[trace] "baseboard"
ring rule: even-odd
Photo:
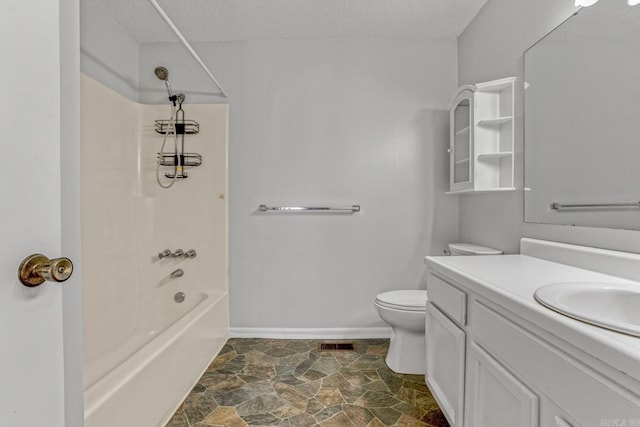
[[[230,327],[230,337],[235,338],[263,338],[286,339],[358,339],[389,338],[391,335],[391,327],[351,328],[260,328]]]

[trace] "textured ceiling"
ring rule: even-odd
[[[457,37],[487,0],[159,0],[160,4],[189,41],[227,41],[269,39],[309,39],[332,38],[342,39],[401,38],[446,38]],[[177,41],[174,36],[147,0],[82,0],[92,2],[125,28],[133,39],[141,43]]]

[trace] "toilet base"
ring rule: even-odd
[[[425,347],[426,343],[424,331],[420,332],[416,332],[392,328],[392,333],[388,352],[385,360],[388,367],[394,372],[404,374],[409,374],[424,375],[426,370]]]

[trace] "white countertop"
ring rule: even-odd
[[[426,257],[425,261],[430,271],[449,278],[461,285],[535,324],[539,327],[593,356],[640,382],[640,338],[608,330],[573,319],[555,312],[539,304],[534,298],[535,290],[544,285],[559,282],[578,282],[633,283],[640,287],[640,283],[614,276],[541,259],[526,255],[506,255],[502,256],[450,256]]]

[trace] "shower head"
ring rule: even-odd
[[[169,98],[174,104],[175,106],[175,101],[168,79],[168,70],[164,67],[159,66],[155,68],[154,72],[157,78],[165,82],[165,84],[169,97]]]
[[[168,81],[168,70],[164,67],[156,67],[154,71],[154,72],[158,79],[165,81]]]

